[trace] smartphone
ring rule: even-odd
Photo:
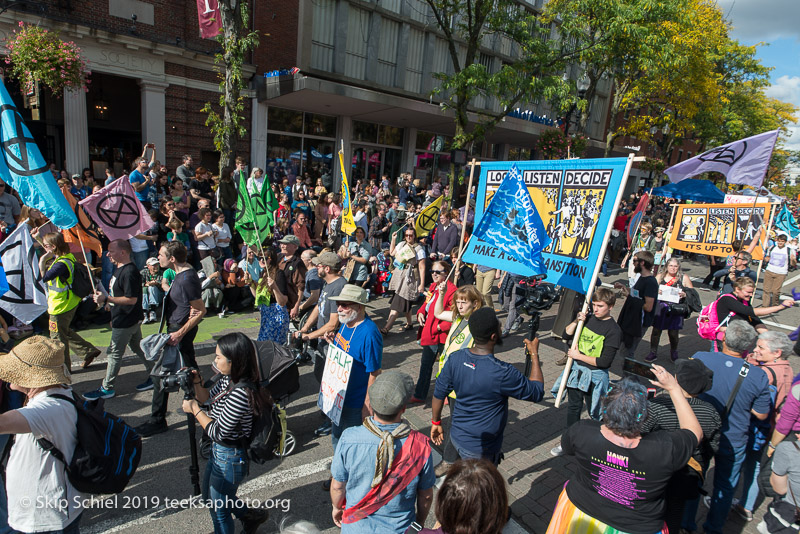
[[[151,143],[147,143],[149,144],[146,144],[146,148],[149,148],[153,149],[155,148],[155,144]]]
[[[630,358],[625,358],[623,365],[623,372],[632,374],[652,380],[656,380],[655,373],[654,375],[652,364]]]

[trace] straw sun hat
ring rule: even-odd
[[[72,381],[67,377],[64,362],[64,346],[61,342],[41,336],[33,336],[23,340],[12,349],[8,354],[0,355],[0,380],[27,388],[36,388],[62,384],[68,384]]]

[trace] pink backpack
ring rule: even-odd
[[[697,330],[700,337],[704,339],[720,341],[723,336],[720,336],[719,328],[725,327],[735,313],[731,311],[726,318],[720,323],[718,319],[717,310],[717,304],[722,297],[729,296],[736,298],[733,294],[724,294],[711,303],[703,307],[697,320]]]

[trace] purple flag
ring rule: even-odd
[[[729,184],[740,184],[758,187],[762,185],[778,135],[779,131],[774,130],[724,145],[711,150],[668,168],[664,171],[669,177],[671,182],[678,182],[705,172],[718,172],[724,174]]]
[[[145,232],[151,228],[153,224],[147,211],[136,197],[133,187],[128,179],[124,178],[116,180],[109,185],[79,202],[93,221],[99,225],[109,240],[126,239]]]

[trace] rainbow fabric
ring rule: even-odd
[[[558,500],[552,517],[547,529],[546,534],[627,534],[622,531],[610,526],[578,509],[570,500],[567,495],[566,488],[564,488],[561,493]],[[665,523],[660,533],[654,534],[669,534]]]

